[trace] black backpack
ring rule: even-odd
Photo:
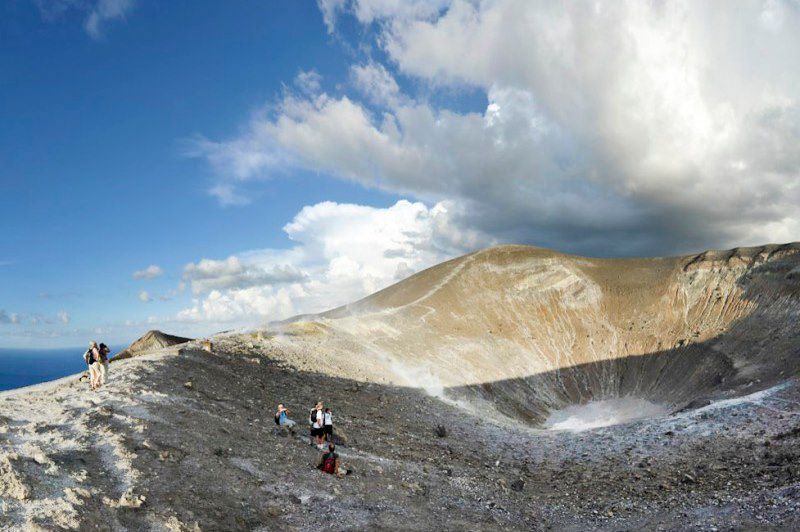
[[[89,365],[92,363],[92,353],[90,348],[89,350],[85,351],[84,355],[83,356],[85,362]]]
[[[315,422],[316,424],[316,419],[318,410],[316,409],[312,409],[310,415],[310,423],[312,426]]]
[[[280,413],[276,413],[274,417],[274,420],[276,425],[280,425]]]

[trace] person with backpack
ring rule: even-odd
[[[327,452],[322,455],[318,463],[317,468],[321,470],[322,472],[339,476],[342,476],[340,472],[340,463],[339,456],[335,451],[335,446],[333,443],[329,443]]]
[[[333,424],[332,413],[330,408],[325,408],[323,416],[323,436],[325,441],[332,442],[333,432]]]
[[[99,382],[100,386],[105,385],[108,373],[110,349],[104,343],[100,343],[98,348],[100,356],[99,364],[98,368],[99,372]]]
[[[95,341],[91,341],[87,350],[84,354],[84,361],[88,364],[90,380],[90,386],[93,391],[96,391],[100,384],[100,363],[101,357],[98,345]]]
[[[318,402],[315,407],[310,411],[309,422],[311,426],[310,435],[310,445],[316,445],[321,448],[324,440],[323,425],[324,420],[323,409],[323,402]]]
[[[289,409],[285,408],[283,404],[279,404],[276,412],[274,418],[276,424],[280,426],[284,426],[291,429],[296,425],[296,422],[288,418]]]

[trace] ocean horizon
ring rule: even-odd
[[[43,349],[13,348],[0,348],[0,391],[4,391],[37,384],[61,378],[84,371],[86,367],[83,357],[86,347],[75,347],[71,348]],[[112,354],[117,352],[123,348],[117,346],[111,346]]]

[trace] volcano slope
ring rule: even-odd
[[[518,246],[490,249],[444,263],[352,305],[251,333],[216,336],[211,354],[194,341],[113,363],[109,385],[92,395],[77,377],[0,395],[0,529],[199,530],[371,529],[382,530],[608,529],[797,529],[800,524],[800,409],[798,311],[800,307],[800,246],[792,244],[660,259],[596,260]],[[294,435],[275,429],[271,416],[278,401],[287,404],[302,427],[307,408],[320,398],[333,407],[343,460],[354,473],[338,480],[312,468],[318,454],[306,443],[305,429]],[[545,429],[548,419],[562,411],[631,396],[662,407],[653,417],[579,432]]]
[[[634,396],[666,406],[671,410],[765,388],[796,374],[800,363],[800,339],[797,322],[800,311],[800,243],[707,252],[687,257],[641,259],[588,259],[525,246],[505,246],[482,251],[438,265],[356,303],[288,325],[286,331],[294,337],[287,347],[305,335],[325,343],[324,361],[337,375],[424,388],[435,395],[462,398],[503,415],[537,426],[554,410],[595,400]]]

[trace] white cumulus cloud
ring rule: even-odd
[[[136,271],[132,274],[132,278],[136,280],[147,280],[156,278],[164,274],[163,270],[160,266],[156,265],[151,265],[144,269]]]
[[[493,243],[487,236],[474,231],[465,231],[452,221],[456,215],[443,203],[430,208],[419,202],[400,201],[387,208],[325,202],[303,208],[283,229],[296,245],[286,250],[270,249],[256,250],[222,260],[205,259],[186,267],[184,279],[191,287],[195,298],[191,307],[180,312],[177,319],[186,320],[253,325],[302,313],[317,312],[350,302],[385,287],[401,278],[453,256]]]
[[[351,66],[350,74],[354,84],[369,100],[378,105],[393,107],[397,105],[403,97],[401,93],[400,88],[392,74],[380,63],[371,62],[363,65],[355,65]]]
[[[391,60],[383,65],[370,61],[352,66],[351,76],[361,95],[288,92],[265,113],[256,113],[240,136],[222,141],[206,140],[197,150],[229,184],[257,178],[289,166],[298,166],[415,198],[432,205],[444,201],[464,214],[458,222],[503,240],[533,243],[586,254],[662,254],[714,247],[797,239],[800,234],[800,76],[800,10],[792,0],[742,2],[734,11],[717,2],[582,1],[563,3],[523,0],[428,2],[356,1],[319,3],[326,17],[351,16],[364,25],[379,21],[375,43]],[[388,67],[436,90],[479,90],[488,102],[479,112],[456,111],[401,91]]]
[[[183,278],[185,282],[189,283],[194,294],[209,292],[216,289],[234,288],[242,288],[256,286],[274,285],[301,282],[305,279],[305,275],[291,264],[272,264],[264,265],[256,258],[250,261],[245,257],[244,261],[238,257],[232,256],[227,259],[221,260],[202,259],[196,264],[190,264],[185,267]]]

